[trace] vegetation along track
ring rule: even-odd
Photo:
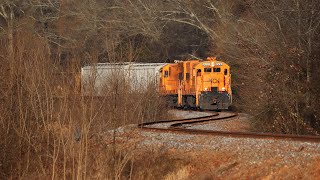
[[[197,124],[208,123],[216,121],[230,119],[239,115],[231,112],[226,115],[222,115],[216,112],[212,114],[212,115],[194,118],[181,119],[171,120],[164,120],[152,122],[142,123],[137,126],[144,131],[155,131],[169,133],[195,134],[198,135],[210,135],[217,136],[232,137],[239,138],[272,139],[278,139],[295,141],[310,142],[320,142],[320,136],[310,136],[300,135],[278,134],[265,133],[247,132],[238,132],[224,131],[206,130],[194,129],[190,128],[190,125]],[[186,125],[189,125],[187,130]]]

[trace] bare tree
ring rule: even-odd
[[[318,96],[312,93],[317,86],[314,68],[317,64],[319,44],[317,41],[319,37],[319,4],[313,0],[307,1],[294,0],[282,2],[272,0],[264,1],[249,0],[225,1],[216,1],[204,0],[195,2],[191,1],[168,1],[171,5],[165,10],[161,10],[161,20],[187,24],[197,28],[210,36],[215,48],[212,50],[217,54],[223,54],[234,68],[234,88],[241,101],[236,100],[245,109],[257,115],[263,115],[265,120],[275,119],[265,128],[288,133],[303,133],[307,126],[312,126],[315,130],[320,127],[311,121],[310,116],[316,117],[317,107],[314,97]],[[269,117],[265,115],[269,111]]]

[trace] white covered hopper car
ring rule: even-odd
[[[167,64],[163,63],[138,63],[126,62],[124,63],[98,63],[92,66],[86,66],[81,69],[81,90],[83,95],[94,95],[103,96],[106,88],[110,88],[114,82],[123,83],[119,86],[124,85],[132,91],[137,91],[142,92],[146,90],[148,86],[152,83],[158,84],[159,79],[160,75],[160,69]]]

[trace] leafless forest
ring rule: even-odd
[[[99,145],[100,133],[124,125],[163,118],[167,116],[164,104],[158,97],[153,86],[145,95],[137,92],[134,96],[127,91],[121,77],[115,77],[106,93],[108,98],[100,99],[81,97],[79,93],[79,73],[82,66],[98,62],[171,62],[175,59],[202,58],[209,56],[221,56],[232,68],[234,105],[237,110],[253,115],[252,127],[259,131],[300,134],[319,134],[320,128],[320,3],[314,0],[289,0],[285,1],[267,0],[104,0],[0,0],[0,7],[0,179],[14,178],[33,179],[85,179],[89,177],[101,179],[125,178],[144,179],[153,178],[145,169],[152,168],[154,162],[144,162],[140,159],[136,160],[128,148],[118,146],[115,142],[111,148]],[[158,175],[156,170],[153,175]]]

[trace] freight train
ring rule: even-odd
[[[92,95],[92,93],[99,96],[103,95],[103,89],[116,77],[122,77],[126,83],[126,88],[129,88],[134,91],[144,92],[151,83],[158,85],[160,95],[166,99],[169,106],[173,107],[190,108],[196,108],[204,110],[219,110],[228,109],[232,102],[231,79],[230,69],[229,65],[212,57],[210,57],[205,60],[198,60],[176,61],[172,63],[99,63],[94,66],[86,66],[81,69],[81,90],[83,95]]]

